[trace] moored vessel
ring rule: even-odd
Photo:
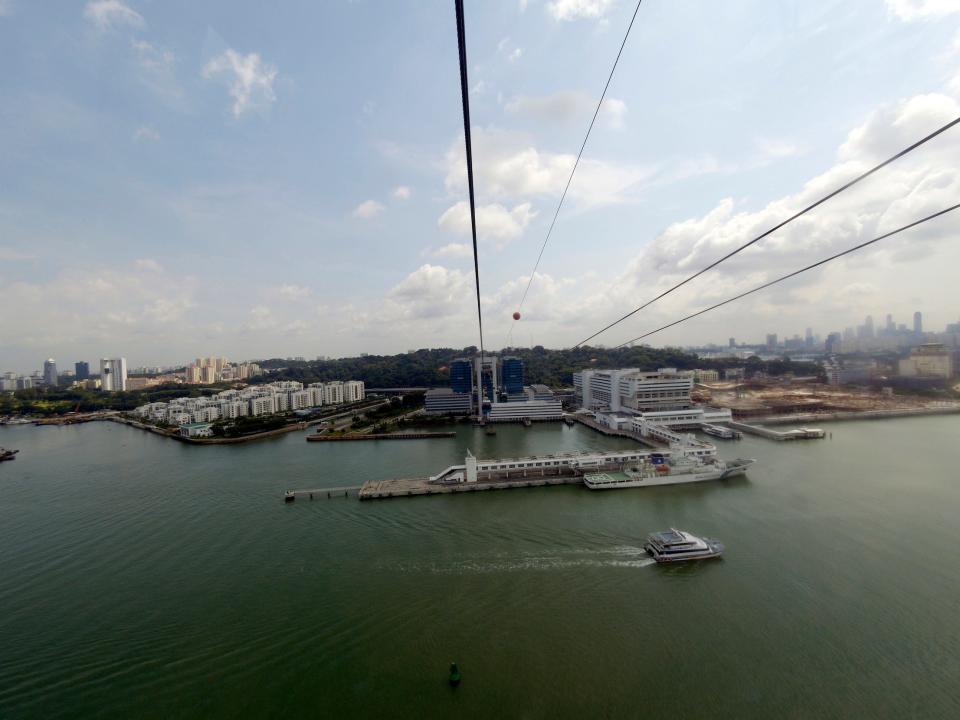
[[[0,447],[0,461],[14,460],[16,455],[20,450],[8,450]]]
[[[642,487],[646,486],[678,484],[723,479],[744,474],[749,466],[755,463],[755,459],[740,459],[725,461],[712,456],[703,456],[681,453],[677,455],[668,455],[653,453],[647,457],[618,471],[599,472],[583,474],[584,485],[592,490]]]
[[[706,559],[720,556],[725,549],[722,543],[716,539],[698,537],[688,532],[672,528],[666,531],[651,533],[648,537],[644,547],[658,563],[667,563]]]

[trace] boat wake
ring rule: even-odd
[[[523,554],[505,554],[482,557],[473,557],[449,562],[419,563],[395,565],[391,566],[404,572],[427,572],[435,574],[480,574],[508,572],[561,570],[579,567],[606,567],[641,568],[656,564],[645,549],[629,546],[621,546],[607,549],[575,549]]]

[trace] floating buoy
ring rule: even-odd
[[[512,316],[515,321],[520,319],[521,317],[521,315],[519,311],[517,311],[513,313],[513,316]]]
[[[456,663],[451,663],[450,667],[449,678],[449,682],[451,686],[455,686],[459,684],[462,677],[460,672]]]

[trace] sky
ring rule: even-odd
[[[478,345],[453,2],[442,0],[253,3],[140,0],[0,0],[0,370],[31,371],[51,356],[65,369],[75,361],[122,355],[132,366],[182,364],[200,355],[234,359],[395,353],[421,348]],[[569,346],[960,113],[960,0],[697,0],[643,3],[517,324],[512,319],[635,5],[629,0],[465,0],[485,346]],[[960,318],[960,211],[647,340],[654,345],[761,341],[766,333],[825,333],[891,313],[902,323],[920,309],[930,330]],[[610,346],[958,201],[960,197],[960,129],[953,130],[593,341]]]

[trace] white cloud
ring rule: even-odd
[[[142,16],[120,0],[93,0],[85,5],[83,16],[95,24],[100,30],[106,30],[123,25],[138,28],[145,27],[145,22]]]
[[[778,159],[797,156],[801,151],[798,146],[788,141],[765,138],[757,138],[756,143],[762,159]]]
[[[277,294],[281,297],[288,300],[299,300],[304,299],[310,296],[311,292],[310,288],[305,287],[292,284],[280,286],[277,290]]]
[[[597,100],[584,92],[571,90],[562,90],[547,96],[515,96],[503,107],[507,113],[527,117],[539,123],[552,123],[567,124],[574,121],[586,123],[595,109]],[[605,98],[598,116],[607,127],[621,129],[628,108],[624,101],[616,98]]]
[[[568,21],[580,18],[595,19],[603,18],[615,4],[615,0],[553,0],[546,5],[549,14],[557,21]]]
[[[135,141],[144,141],[155,142],[160,140],[160,133],[150,126],[143,125],[137,128],[133,136]]]
[[[267,107],[277,99],[272,87],[279,71],[272,65],[263,62],[258,53],[240,54],[231,48],[209,61],[202,70],[202,76],[207,79],[219,77],[225,81],[230,95],[233,99],[232,114],[237,117],[250,110]]]
[[[511,62],[515,62],[521,58],[522,54],[522,49],[518,47],[513,49],[508,56],[508,60]]]
[[[177,101],[182,97],[182,91],[175,76],[176,56],[172,51],[156,44],[143,40],[132,40],[131,45],[135,53],[139,71],[140,80],[164,99],[170,101]]]
[[[142,258],[135,261],[135,266],[137,270],[148,272],[158,273],[163,271],[162,265],[152,258]]]
[[[960,0],[886,0],[888,11],[893,15],[904,21],[924,20],[937,19],[960,12]]]
[[[352,212],[353,217],[361,219],[370,219],[380,214],[385,208],[381,203],[371,199],[360,203]]]
[[[513,240],[521,236],[532,218],[536,215],[531,209],[531,203],[522,203],[509,210],[501,204],[482,205],[476,208],[477,235],[479,240],[493,241],[499,250]],[[468,236],[471,232],[469,205],[467,201],[460,201],[445,211],[438,220],[438,225],[442,230]]]
[[[450,243],[435,250],[431,253],[434,257],[443,258],[445,257],[457,259],[472,258],[472,246],[467,243]]]
[[[413,320],[442,318],[456,315],[469,306],[472,276],[457,270],[429,264],[424,264],[391,289],[388,295],[388,305],[385,319],[402,319]]]
[[[403,200],[407,200],[411,197],[412,193],[411,189],[407,186],[397,186],[392,192],[392,196],[396,199]]]
[[[474,168],[476,185],[492,198],[499,199],[519,198],[542,194],[559,195],[568,179],[575,160],[575,155],[543,152],[532,145],[526,136],[497,129],[475,128],[472,133],[474,156]],[[582,158],[567,198],[586,206],[596,206],[624,202],[628,189],[653,175],[652,169],[588,158]],[[462,137],[453,143],[446,155],[447,174],[445,184],[450,193],[461,194],[466,184],[466,173]]]

